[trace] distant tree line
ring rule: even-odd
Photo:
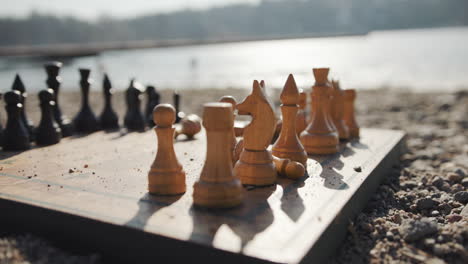
[[[35,13],[26,18],[0,18],[0,45],[21,45],[63,43],[79,43],[113,41],[148,40],[224,38],[248,37],[295,36],[314,34],[334,34],[367,32],[375,30],[468,25],[468,0],[289,0],[285,1],[275,0],[265,0],[257,5],[240,4],[197,11],[187,10],[164,14],[147,15],[129,19],[102,18],[95,22],[89,22],[71,17],[60,17]]]

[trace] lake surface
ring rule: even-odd
[[[62,90],[78,89],[79,76],[77,68],[84,67],[91,68],[95,83],[92,89],[101,89],[103,71],[108,73],[115,88],[122,89],[127,88],[130,78],[134,77],[144,84],[153,84],[162,89],[183,89],[239,87],[250,88],[253,79],[264,79],[268,87],[282,87],[289,73],[293,73],[299,87],[306,88],[313,84],[312,67],[331,67],[330,76],[341,80],[343,88],[369,89],[385,86],[408,88],[418,90],[453,90],[463,87],[468,87],[468,27],[410,30],[373,32],[365,36],[298,39],[262,41],[196,46],[104,52],[98,56],[75,58],[65,61],[61,74],[63,81]],[[42,66],[45,60],[37,58],[0,58],[0,91],[4,92],[10,88],[16,72],[20,73],[28,91],[33,92],[45,88],[46,75]]]

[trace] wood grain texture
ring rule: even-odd
[[[404,134],[399,131],[371,129],[361,129],[361,139],[341,144],[339,153],[327,156],[312,156],[308,161],[308,175],[297,182],[279,177],[278,184],[264,188],[246,188],[244,202],[240,207],[222,211],[199,210],[193,207],[193,184],[199,179],[206,154],[206,135],[204,130],[192,140],[175,140],[175,152],[186,173],[187,191],[184,195],[173,197],[160,197],[147,194],[147,173],[156,153],[156,136],[153,131],[126,134],[97,132],[85,137],[73,137],[62,140],[60,144],[19,152],[0,152],[0,207],[4,210],[0,222],[23,231],[28,229],[51,238],[62,245],[102,251],[105,259],[113,263],[131,262],[150,263],[169,255],[174,261],[206,259],[227,263],[295,263],[317,261],[331,253],[346,231],[349,222],[364,206],[366,200],[400,155]],[[363,169],[357,173],[353,168],[359,166]]]

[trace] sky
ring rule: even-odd
[[[1,7],[0,10],[0,17],[24,17],[30,14],[33,10],[43,13],[61,15],[59,16],[72,15],[80,18],[93,20],[98,18],[102,15],[108,15],[116,17],[132,17],[144,14],[153,13],[163,13],[187,8],[196,9],[202,9],[211,7],[237,3],[250,3],[254,4],[260,2],[260,0],[0,0]]]

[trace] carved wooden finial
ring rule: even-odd
[[[280,96],[280,100],[283,105],[294,105],[298,104],[299,100],[299,91],[297,87],[296,83],[292,74],[289,74],[289,75]]]
[[[328,82],[328,80],[329,68],[314,68],[313,71],[314,76],[316,85],[322,85]]]

